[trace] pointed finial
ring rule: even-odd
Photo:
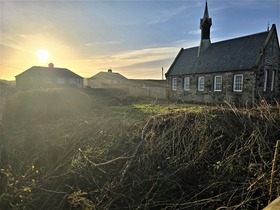
[[[207,1],[207,0],[206,1],[204,14],[204,18],[209,18],[208,8]]]
[[[269,30],[270,25],[268,21],[267,31],[269,31]]]

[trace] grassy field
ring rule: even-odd
[[[209,107],[198,105],[180,104],[154,100],[131,98],[121,93],[102,90],[86,90],[82,91],[55,89],[19,92],[7,99],[3,120],[3,136],[1,140],[1,158],[0,209],[201,209],[262,209],[269,201],[279,195],[279,167],[273,172],[272,162],[280,161],[274,155],[276,142],[280,137],[280,128],[279,110],[268,107],[260,107],[253,109],[238,109],[229,105],[224,107]]]

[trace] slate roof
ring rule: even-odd
[[[268,36],[269,31],[260,33],[219,42],[213,43],[198,57],[198,47],[196,47],[185,49],[182,48],[180,51],[166,74],[166,76],[182,75],[187,74],[196,74],[209,73],[230,71],[247,70],[251,69],[255,66],[259,56]]]
[[[40,77],[45,76],[49,77],[62,78],[80,78],[80,79],[84,78],[66,68],[48,67],[36,66],[34,66],[17,75],[16,77]]]
[[[122,75],[118,73],[110,72],[101,72],[103,71],[100,72],[93,76],[88,79],[92,80],[90,79],[105,80],[114,80],[123,81],[127,81],[128,79]]]

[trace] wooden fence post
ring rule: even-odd
[[[273,184],[274,178],[275,168],[277,160],[278,152],[279,152],[280,140],[277,140],[274,153],[274,157],[272,161],[271,177],[270,181],[269,194],[269,200],[268,205],[271,201],[272,197]]]

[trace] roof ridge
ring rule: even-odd
[[[254,36],[256,36],[264,34],[268,34],[269,32],[270,31],[266,31],[257,33],[254,34],[246,35],[234,38],[226,39],[228,40],[223,40],[211,43],[210,46],[213,45],[226,42],[240,39],[248,38]],[[183,48],[183,50],[193,50],[191,49],[199,48],[199,45],[196,46],[188,48]]]
[[[189,50],[197,48],[199,48],[199,46],[194,46],[196,47],[184,48],[182,49],[184,50]]]
[[[32,66],[32,67],[26,70],[15,76],[15,77],[19,76],[23,74],[27,74],[40,73],[40,74],[44,72],[47,73],[45,72],[50,72],[55,74],[57,73],[65,75],[69,75],[71,74],[81,78],[83,78],[83,77],[74,72],[67,68],[56,67],[52,68],[44,66]]]
[[[231,41],[234,40],[242,39],[251,37],[260,35],[264,34],[268,34],[269,32],[270,31],[266,31],[257,33],[254,34],[246,35],[234,38],[232,38],[225,40],[220,41],[211,43],[211,45],[210,46],[214,44],[225,42]]]
[[[45,68],[49,69],[50,67],[46,66],[33,66],[30,68]],[[56,69],[67,69],[70,70],[68,68],[58,67],[51,67],[51,68]]]

